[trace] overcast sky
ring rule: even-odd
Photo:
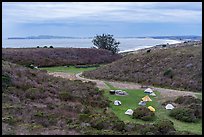
[[[115,36],[153,36],[176,35],[202,35],[202,2],[54,2],[2,2],[2,18],[3,38],[18,36],[48,35],[69,36],[94,36],[97,34],[107,33],[112,34]]]

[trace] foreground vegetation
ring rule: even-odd
[[[169,88],[182,90],[186,90],[198,92],[202,92],[202,42],[198,42],[196,46],[187,43],[183,43],[183,46],[179,47],[157,49],[146,52],[140,52],[133,54],[127,55],[123,58],[112,63],[104,66],[96,70],[84,72],[83,76],[94,79],[99,79],[112,80],[132,82],[141,83],[141,84],[157,86]]]
[[[81,134],[81,131],[76,129],[70,129],[72,124],[76,124],[80,125],[78,118],[81,113],[83,114],[95,109],[102,109],[108,105],[108,101],[102,96],[102,91],[99,91],[92,82],[84,83],[80,81],[72,81],[54,77],[50,76],[46,73],[42,71],[29,69],[18,65],[3,61],[2,66],[2,126],[3,134]]]
[[[116,60],[121,58],[122,56],[118,54],[112,54],[111,51],[106,50],[102,49],[90,48],[7,48],[3,48],[2,51],[2,59],[8,61],[18,64],[20,64],[26,66],[33,64],[32,65],[40,67],[57,66],[73,65],[96,64],[101,64],[110,63]]]

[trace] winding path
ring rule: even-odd
[[[136,83],[127,82],[109,81],[101,80],[91,79],[85,78],[81,76],[82,72],[75,74],[66,73],[62,72],[51,72],[53,73],[48,73],[51,75],[69,79],[74,80],[91,81],[96,83],[97,87],[101,89],[109,89],[109,87],[104,83],[106,82],[110,83],[113,86],[121,89],[143,89],[140,84]],[[186,95],[190,95],[196,97],[196,94],[202,94],[200,93],[192,92],[188,91],[184,91],[169,89],[161,88],[150,86],[149,87],[156,91],[160,92],[160,94],[163,99],[167,99],[168,97],[169,101],[171,99],[175,99],[175,97],[180,96]]]

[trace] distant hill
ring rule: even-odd
[[[58,36],[44,35],[38,35],[40,36],[35,36],[21,37],[10,37],[7,39],[66,39],[71,38],[72,39],[77,37],[72,37]]]
[[[191,40],[189,41],[196,40],[201,40],[202,38],[202,36],[196,36],[190,35],[188,36],[153,36],[150,38],[161,39],[165,39],[178,40]]]
[[[188,90],[198,92],[202,92],[202,41],[196,43],[188,42],[182,43],[177,46],[173,45],[172,47],[168,48],[167,47],[161,48],[154,48],[148,52],[144,50],[130,54],[128,54],[123,58],[112,63],[104,66],[95,70],[82,73],[86,77],[100,79],[113,80],[135,82],[144,84],[157,86],[170,88],[175,89]]]

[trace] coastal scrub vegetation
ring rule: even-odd
[[[174,108],[169,114],[169,116],[173,117],[178,120],[186,122],[196,122],[200,120],[201,118],[202,120],[202,100],[199,99],[192,96],[181,96],[179,97],[174,100],[174,103],[178,104],[177,108]]]
[[[58,66],[71,65],[84,65],[99,64],[103,64],[110,63],[121,58],[122,58],[122,56],[118,54],[114,54],[114,55],[109,51],[104,49],[84,48],[3,48],[2,51],[2,59],[8,61],[26,66],[30,66],[31,64],[35,66],[42,67]]]
[[[200,40],[195,47],[194,44],[184,43],[179,47],[170,48],[164,49],[165,48],[157,49],[152,49],[150,53],[144,52],[138,52],[127,55],[121,59],[116,61],[112,63],[101,67],[96,70],[84,72],[83,76],[94,79],[116,80],[119,81],[133,82],[140,83],[146,85],[150,85],[174,89],[185,90],[198,92],[202,92],[202,43]]]

